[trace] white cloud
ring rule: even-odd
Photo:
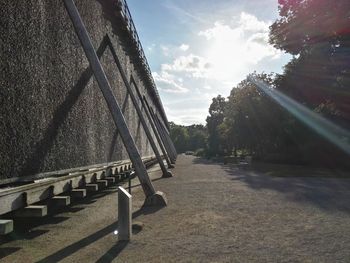
[[[255,32],[260,31],[264,31],[264,32],[268,31],[269,27],[271,23],[270,21],[267,22],[258,20],[256,16],[250,14],[244,13],[246,12],[241,12],[240,17],[239,24],[242,29],[248,31],[253,31]]]
[[[152,45],[151,43],[151,45],[147,47],[147,50],[150,52],[152,52],[156,46],[157,45],[153,43]]]
[[[162,64],[161,68],[163,73],[164,72],[175,72],[184,73],[188,76],[196,78],[206,77],[206,73],[210,68],[210,64],[205,58],[192,54],[190,54],[186,56],[181,56],[177,58],[170,64]]]
[[[175,77],[175,76],[164,71],[159,74],[157,72],[153,72],[152,74],[155,81],[159,90],[160,90],[167,93],[187,93],[188,89],[184,87],[183,87],[181,79]]]
[[[186,44],[182,44],[179,48],[181,49],[179,50],[186,51],[189,49],[189,45]]]
[[[221,22],[216,22],[213,27],[207,29],[199,32],[198,36],[203,36],[206,40],[210,42],[209,48],[205,57],[212,66],[208,76],[210,78],[215,78],[222,81],[237,83],[253,70],[255,65],[264,59],[275,59],[279,57],[281,52],[272,47],[268,42],[269,26],[271,22],[266,22],[258,20],[256,16],[242,12],[239,17],[238,22],[234,25]]]
[[[170,54],[170,50],[168,46],[162,45],[160,47],[164,56],[169,56]]]
[[[191,46],[191,52],[187,52],[190,48],[188,44],[160,46],[163,54],[166,58],[166,63],[162,64],[158,72],[153,73],[156,82],[161,94],[167,102],[167,113],[170,120],[180,124],[189,125],[193,123],[204,123],[212,98],[218,95],[228,96],[231,89],[252,72],[273,64],[275,60],[280,58],[283,53],[269,45],[268,40],[269,26],[272,22],[259,20],[256,16],[247,13],[241,12],[234,23],[222,22],[216,22],[199,32],[194,38],[197,38],[195,43],[196,49],[192,48],[195,45],[190,42]]]

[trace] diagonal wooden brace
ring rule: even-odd
[[[162,151],[163,155],[165,158],[168,165],[168,168],[174,168],[174,167],[171,163],[170,158],[169,160],[169,155],[166,150],[162,140],[159,133],[151,116],[148,108],[148,104],[141,94],[133,77],[132,75],[131,78],[130,82],[134,84],[136,90],[140,101],[141,101],[142,105],[142,107],[144,110],[146,114],[148,120],[150,124],[154,134]]]
[[[165,135],[169,141],[169,143],[171,147],[172,148],[176,158],[177,158],[177,152],[175,147],[171,138],[168,130],[162,123],[159,119],[157,115],[155,115],[159,123],[165,134]]]
[[[165,138],[168,142],[171,149],[173,153],[175,160],[177,159],[177,154],[176,149],[173,143],[171,138],[170,137],[168,130],[167,130],[159,119],[157,115],[155,114],[154,113],[155,117],[155,118],[159,125],[160,129],[163,133]]]
[[[137,113],[151,146],[156,156],[159,165],[162,171],[163,175],[163,177],[172,177],[172,174],[166,168],[161,157],[157,147],[150,132],[136,98],[130,85],[127,79],[124,71],[110,39],[108,35],[106,37],[108,46],[109,46],[111,52],[115,62],[122,77],[124,83],[128,92],[133,103]],[[136,87],[137,87],[135,82],[133,83],[136,89]]]
[[[152,120],[154,124],[155,128],[157,132],[158,133],[163,145],[167,152],[171,162],[171,164],[173,164],[175,163],[175,159],[171,150],[170,146],[167,141],[166,141],[162,132],[155,118],[152,110],[147,101],[145,97],[143,95],[143,101],[145,102],[146,108],[149,113],[150,117]]]
[[[164,133],[164,132],[161,127],[159,123],[156,118],[152,108],[149,107],[148,103],[147,103],[149,111],[150,111],[152,118],[153,119],[159,133],[161,137],[165,147],[166,148],[171,160],[171,163],[174,164],[175,164],[176,158],[174,151],[173,151],[169,142]]]
[[[140,155],[133,139],[130,133],[123,115],[116,99],[114,96],[108,80],[97,56],[88,33],[73,0],[63,0],[67,11],[72,22],[75,30],[83,48],[102,93],[106,101],[116,126],[119,131],[120,135],[135,169],[135,171],[139,179],[146,197],[145,204],[148,205],[166,205],[166,199],[163,193],[155,191],[154,187],[148,175],[146,168],[143,163]]]

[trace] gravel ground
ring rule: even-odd
[[[190,156],[180,155],[176,166],[172,171],[175,177],[167,179],[160,179],[160,171],[152,173],[155,187],[167,194],[169,205],[159,210],[141,209],[144,197],[139,186],[133,190],[134,221],[143,225],[142,230],[135,231],[132,241],[128,243],[118,243],[112,231],[117,228],[116,217],[116,190],[112,189],[101,193],[99,198],[92,197],[81,203],[73,206],[63,212],[39,222],[33,222],[29,232],[18,232],[0,243],[0,260],[6,262],[133,262],[350,262],[350,180],[344,179],[305,177],[274,177],[258,174],[252,171],[238,169],[234,166],[213,163]]]

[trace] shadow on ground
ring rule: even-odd
[[[0,245],[2,245],[12,241],[19,240],[31,240],[44,234],[50,231],[48,230],[34,229],[38,227],[42,227],[46,225],[57,225],[64,221],[69,219],[69,216],[61,216],[58,214],[65,213],[75,213],[85,209],[86,205],[94,203],[96,199],[115,192],[117,191],[116,188],[111,188],[89,196],[83,199],[75,200],[73,205],[58,209],[57,208],[54,212],[50,212],[48,216],[40,218],[11,218],[14,220],[15,230],[11,233],[5,236],[0,236]]]
[[[220,167],[232,181],[239,181],[244,183],[248,187],[256,191],[269,190],[278,192],[284,195],[284,198],[291,201],[307,203],[315,206],[321,209],[332,211],[338,211],[350,213],[350,178],[300,177],[276,177],[267,175],[255,170],[251,169],[247,166],[242,166],[231,164],[216,163],[202,158],[195,158],[192,163],[196,164],[215,165]]]
[[[58,262],[68,257],[83,248],[114,232],[118,227],[118,220],[108,226],[66,247],[61,249],[53,254],[46,257],[38,262],[44,263],[45,262]],[[123,249],[127,246],[128,242],[119,241],[104,254],[97,262],[111,262],[121,253]],[[155,213],[163,207],[157,208],[147,207],[143,207],[133,213],[133,219],[141,215],[146,214]],[[134,230],[132,234],[136,234],[140,232],[137,228],[135,232]]]

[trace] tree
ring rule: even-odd
[[[212,102],[209,108],[209,115],[206,120],[207,124],[208,134],[208,146],[209,150],[208,154],[211,156],[219,155],[223,153],[222,141],[220,140],[221,136],[220,138],[219,126],[223,123],[226,104],[225,98],[220,95],[218,95],[218,96],[212,99]]]
[[[206,128],[202,125],[194,125],[186,126],[178,125],[172,122],[169,123],[170,129],[170,135],[178,152],[182,153],[186,151],[195,151],[202,148],[203,150],[206,146],[207,134]]]
[[[285,93],[334,122],[348,129],[350,128],[350,41],[350,0],[279,0],[279,7],[280,18],[270,27],[270,41],[275,47],[295,55],[292,61],[285,66],[284,73],[277,77],[275,83],[276,87]],[[298,136],[297,143],[303,154],[314,161],[325,163],[331,160],[344,159],[348,158],[338,151],[328,142],[298,122],[294,122],[293,130]]]
[[[173,142],[178,152],[181,153],[185,152],[188,148],[189,135],[187,129],[182,126],[176,125],[172,125],[170,131],[170,135]]]
[[[289,95],[312,108],[316,108],[321,104],[332,105],[333,111],[338,114],[327,116],[341,123],[350,122],[350,96],[344,94],[349,94],[350,88],[350,52],[348,51],[350,47],[350,1],[346,0],[279,0],[279,10],[280,18],[270,27],[270,43],[276,47],[296,56],[290,63],[286,65],[284,74],[280,75],[277,79],[276,85]]]

